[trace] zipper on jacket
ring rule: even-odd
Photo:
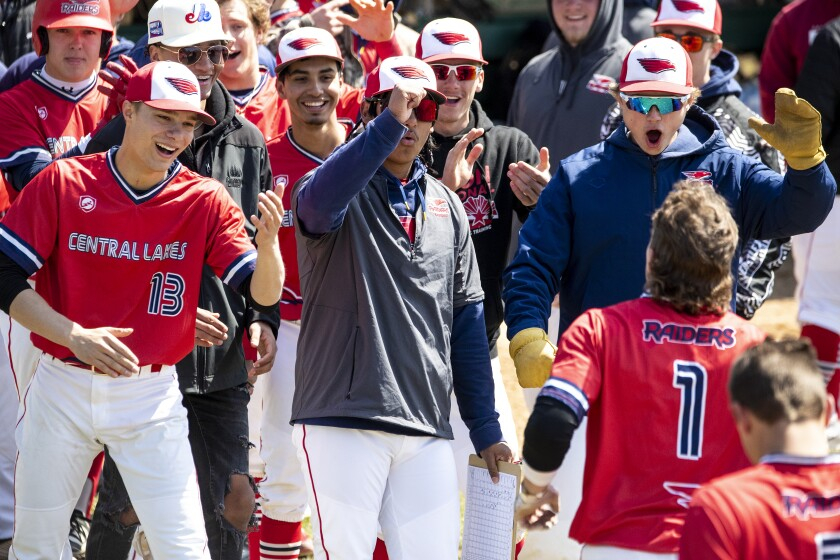
[[[657,178],[657,172],[658,158],[650,156],[652,167],[652,189],[651,194],[652,212],[656,210],[657,206],[658,187]]]

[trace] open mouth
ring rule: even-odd
[[[155,145],[158,152],[161,156],[168,158],[173,156],[176,151],[176,147],[171,147],[167,145],[159,143],[156,143]]]
[[[417,139],[413,133],[409,132],[402,137],[400,144],[407,146],[411,146],[416,143]]]
[[[237,58],[241,53],[241,51],[236,51],[238,52],[230,52],[228,59],[228,60],[232,60]]]
[[[309,110],[315,111],[320,110],[327,106],[327,100],[314,100],[312,101],[307,101],[301,102],[304,107]]]
[[[462,98],[458,97],[451,97],[447,96],[446,99],[445,104],[448,105],[453,105],[457,104],[460,100]]]
[[[662,132],[657,130],[646,131],[646,137],[649,145],[654,146],[658,144],[662,136]]]

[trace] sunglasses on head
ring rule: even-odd
[[[641,96],[631,96],[621,93],[620,96],[629,109],[642,114],[647,115],[652,108],[656,107],[660,115],[665,115],[681,109],[689,100],[690,94],[685,95],[681,97]]]
[[[693,33],[688,33],[681,36],[671,32],[657,32],[656,36],[673,40],[679,42],[686,51],[690,53],[695,53],[700,51],[703,47],[704,43],[715,41],[713,36],[704,36]]]
[[[431,67],[437,79],[444,81],[454,72],[457,80],[460,81],[467,81],[476,79],[477,75],[481,70],[479,67],[471,65],[458,65],[436,64],[432,64]]]
[[[420,121],[431,122],[437,120],[438,110],[438,104],[432,99],[428,97],[424,97],[420,102],[418,106],[413,109],[415,117]],[[388,105],[390,98],[390,92],[381,97],[375,97],[370,99],[371,105],[378,105],[379,107],[376,111],[377,116]]]
[[[178,48],[171,48],[164,45],[159,45],[161,48],[177,54],[179,62],[184,65],[189,66],[193,65],[199,61],[205,52],[208,58],[213,65],[221,65],[228,60],[230,52],[226,46],[220,45],[213,46],[203,49],[197,46],[186,46]]]

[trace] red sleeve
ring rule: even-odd
[[[3,94],[0,98],[0,131],[5,131],[0,136],[0,168],[4,169],[39,159],[48,161],[52,160],[52,156],[43,133],[38,127],[36,112],[39,109],[30,103],[25,108],[21,101],[19,88],[22,84]],[[41,111],[48,111],[48,108],[40,107]]]
[[[209,238],[207,242],[205,261],[224,282],[233,287],[238,287],[244,279],[252,273],[255,267],[256,253],[254,247],[245,230],[245,217],[241,210],[226,191],[222,185],[218,185],[213,203],[214,208],[209,209],[210,215],[216,217],[216,223],[208,230]]]
[[[761,69],[759,75],[759,81],[761,108],[762,115],[769,122],[774,122],[775,107],[774,103],[775,93],[778,88],[786,87],[793,88],[797,75],[796,60],[794,54],[794,44],[789,19],[784,11],[776,17],[772,24],[765,43],[761,59]]]
[[[687,516],[680,543],[680,560],[740,560],[736,544],[739,531],[737,523],[724,504],[716,503],[704,489],[700,489],[694,495]],[[729,524],[722,521],[726,516],[731,518]],[[721,511],[722,506],[727,511]]]
[[[9,187],[5,179],[4,174],[0,173],[0,219],[8,209],[10,205]]]
[[[586,406],[599,397],[603,378],[603,344],[605,321],[601,310],[590,310],[577,318],[561,337],[552,370],[552,379],[566,380],[583,391],[587,400]]]

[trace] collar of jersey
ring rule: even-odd
[[[119,146],[113,146],[107,153],[107,164],[118,184],[125,193],[136,204],[140,204],[149,200],[162,191],[165,186],[177,175],[181,168],[181,163],[177,160],[170,166],[164,179],[159,183],[146,191],[138,191],[131,187],[119,172],[115,163],[114,158]]]
[[[34,71],[31,77],[33,81],[58,96],[72,102],[78,102],[95,88],[97,84],[97,78],[95,73],[89,84],[82,88],[76,93],[70,93],[57,86],[41,75],[41,69]]]
[[[324,163],[324,161],[314,154],[308,151],[297,143],[294,139],[292,131],[292,127],[289,127],[286,134],[286,137],[293,147],[298,151],[304,156],[310,159],[317,164],[320,165]]]
[[[261,77],[256,86],[247,94],[243,96],[235,96],[231,93],[232,98],[237,107],[242,108],[246,107],[263,88],[268,80],[269,75],[267,71],[265,72],[261,72]]]

